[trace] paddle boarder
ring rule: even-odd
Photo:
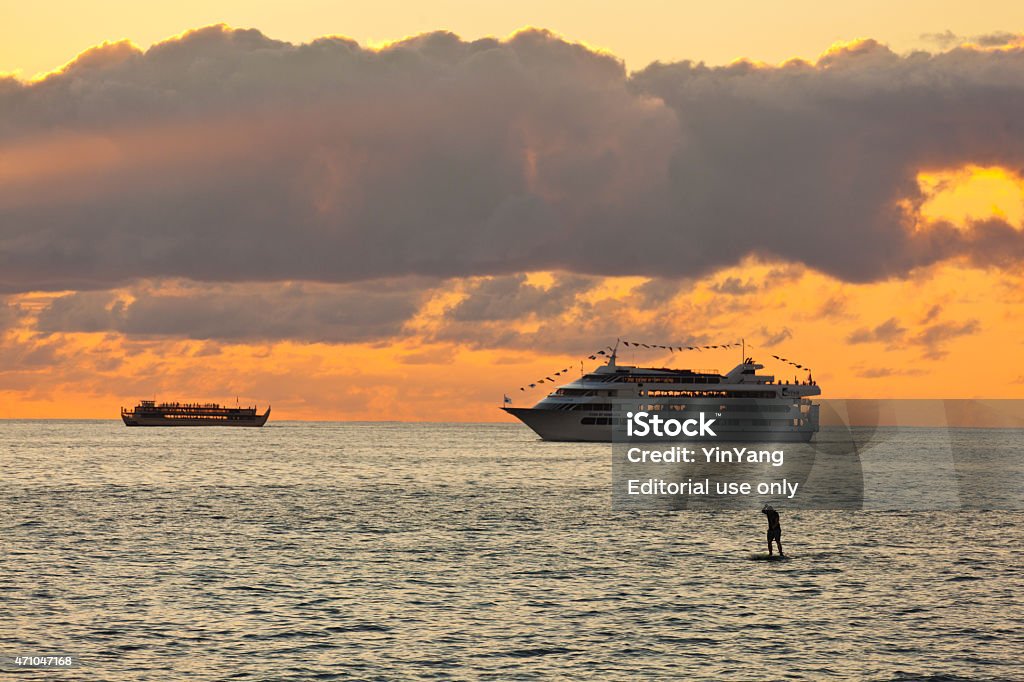
[[[768,526],[767,533],[768,553],[769,557],[773,556],[773,551],[772,542],[774,540],[778,548],[778,553],[780,557],[784,556],[781,544],[781,532],[780,515],[771,505],[765,505],[761,512],[767,516]]]

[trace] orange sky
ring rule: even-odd
[[[457,343],[423,343],[420,336],[438,323],[438,312],[459,298],[446,289],[425,310],[411,335],[391,343],[333,345],[291,342],[243,344],[161,339],[133,340],[111,333],[58,334],[41,340],[27,331],[9,331],[6,352],[46,355],[45,362],[2,373],[7,389],[0,392],[0,418],[86,417],[104,418],[144,397],[231,401],[237,393],[246,402],[271,403],[278,418],[306,419],[500,421],[505,416],[496,409],[504,392],[521,404],[541,398],[544,386],[523,392],[517,389],[565,367],[579,368],[582,357],[534,350],[472,349]],[[828,398],[1024,398],[1024,367],[1020,362],[1024,277],[948,263],[919,272],[912,279],[853,285],[796,266],[773,285],[763,277],[781,266],[747,262],[695,283],[682,283],[683,293],[655,309],[635,310],[636,320],[657,316],[677,316],[678,339],[685,339],[694,320],[708,343],[727,343],[745,335],[752,355],[781,377],[792,377],[794,370],[769,358],[772,352],[810,366]],[[671,354],[628,350],[619,362],[728,370],[738,361],[738,351],[728,350]],[[609,278],[594,293],[595,302],[622,301],[628,308],[641,278]],[[894,318],[905,331],[891,340],[849,343],[851,333],[877,328]],[[714,288],[732,279],[747,284],[766,282],[760,291],[724,296]],[[679,340],[630,336],[631,320],[622,320],[623,339],[671,345]],[[567,311],[552,322],[577,329],[593,323]],[[933,326],[954,330],[950,337],[927,344],[920,335]],[[15,298],[30,307],[54,294],[28,294]],[[530,316],[514,323],[527,328],[538,323]],[[766,347],[767,336],[789,336]],[[613,338],[594,338],[596,350]],[[956,329],[967,324],[972,331],[958,336]]]
[[[256,27],[279,39],[302,43],[323,35],[348,35],[363,44],[376,45],[433,30],[450,30],[468,39],[486,36],[506,36],[526,26],[539,26],[623,57],[631,69],[639,69],[656,60],[671,61],[694,58],[718,65],[742,57],[774,64],[793,57],[814,58],[829,44],[870,36],[900,51],[934,46],[925,36],[950,31],[964,37],[1024,29],[1024,4],[1010,0],[979,0],[970,4],[953,0],[864,0],[854,3],[827,3],[805,0],[765,3],[734,0],[701,3],[636,0],[627,4],[605,0],[520,0],[514,3],[483,3],[470,0],[385,0],[345,3],[304,0],[282,3],[235,0],[181,0],[171,3],[139,3],[126,0],[53,0],[43,6],[5,1],[0,24],[0,72],[18,72],[25,78],[57,68],[91,45],[128,38],[143,47],[199,26],[221,23],[239,27]]]
[[[787,356],[811,367],[827,398],[1024,398],[1023,274],[954,258],[887,280],[852,284],[795,263],[749,258],[703,278],[670,280],[640,276],[599,278],[558,306],[456,329],[449,313],[485,278],[457,277],[423,284],[417,312],[388,337],[350,343],[279,339],[260,342],[132,334],[114,331],[42,333],[38,313],[69,291],[13,293],[5,301],[17,314],[5,329],[0,315],[0,418],[115,418],[118,407],[145,398],[271,403],[278,419],[506,420],[496,407],[507,392],[521,405],[541,398],[543,390],[522,391],[518,388],[567,366],[579,369],[581,354],[549,350],[538,336],[532,346],[483,340],[557,330],[593,338],[593,351],[620,338],[656,344],[721,343],[747,339],[753,355],[781,376],[791,376],[787,367],[770,363],[769,352]],[[54,13],[15,7],[0,37],[0,68],[29,75],[55,67],[91,42],[128,36],[143,46],[189,26],[221,20],[257,25],[275,37],[298,40],[329,32],[348,33],[363,41],[382,41],[442,25],[472,35],[504,34],[525,23],[543,24],[619,55],[638,67],[660,55],[667,59],[690,57],[723,63],[743,55],[777,62],[868,31],[906,47],[920,44],[922,33],[947,30],[966,36],[1024,24],[1024,10],[1019,3],[994,3],[990,14],[955,2],[922,17],[909,9],[925,3],[861,5],[858,13],[815,6],[802,24],[777,23],[778,30],[757,30],[763,8],[746,12],[642,2],[635,11],[650,20],[658,10],[674,19],[647,23],[645,32],[614,20],[611,4],[523,5],[531,11],[479,10],[468,4],[438,2],[439,13],[389,11],[385,2],[360,13],[307,3],[308,12],[286,12],[244,3],[221,3],[217,12],[192,1],[144,11],[126,3],[100,2],[86,14],[76,2],[57,9],[84,20],[51,22]],[[8,143],[0,160],[0,191],[9,207],[18,205],[18,188],[109,166],[127,172],[158,157],[163,164],[188,151],[175,144],[174,129],[157,136],[128,130],[128,142],[64,133]],[[971,164],[959,168],[921,169],[917,181],[926,198],[907,219],[908,229],[926,231],[942,220],[968,232],[976,222],[993,217],[1024,230],[1024,179],[1009,169]],[[623,353],[620,362],[729,370],[739,357],[731,351],[667,355]],[[109,290],[108,311],[131,302],[141,289],[159,293],[195,291],[195,283],[156,277]],[[226,121],[216,134],[219,154],[243,147],[248,133]],[[557,285],[568,273],[530,271],[526,280],[539,296]],[[74,186],[83,195],[119,190],[87,180]],[[736,31],[696,30],[702,23],[725,22],[728,15]],[[649,338],[633,331],[653,324],[665,330],[666,338]],[[652,302],[643,299],[646,286],[670,291]],[[795,14],[810,5],[794,2],[787,10]],[[322,285],[324,296],[346,285]]]

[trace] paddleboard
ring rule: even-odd
[[[789,555],[783,556],[777,555],[779,554],[770,555],[766,553],[756,553],[748,556],[748,559],[754,561],[782,561],[787,560],[791,557]]]

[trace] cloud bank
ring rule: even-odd
[[[55,298],[38,312],[35,328],[45,334],[69,332],[115,332],[132,337],[152,338],[169,337],[236,342],[298,339],[307,342],[347,343],[378,342],[398,335],[427,298],[425,282],[397,280],[330,286],[290,283],[286,285],[233,285],[205,286],[184,282],[171,291],[149,288],[133,291],[127,300],[116,291],[81,291]]]
[[[1024,168],[1024,47],[897,55],[870,40],[831,51],[816,62],[765,67],[742,63],[717,68],[694,63],[656,64],[630,76],[616,59],[533,29],[504,40],[463,41],[447,32],[421,35],[376,51],[336,37],[296,46],[257,33],[211,26],[141,51],[124,42],[94,48],[56,75],[34,83],[0,79],[0,291],[103,289],[150,277],[224,282],[291,281],[349,282],[399,276],[459,277],[554,269],[587,275],[699,276],[752,255],[801,263],[851,282],[905,275],[911,268],[962,255],[981,263],[1018,263],[1024,256],[1023,232],[995,219],[961,230],[945,224],[914,230],[914,208],[925,201],[915,179],[918,171],[972,164]],[[496,315],[485,307],[456,312],[463,319]]]

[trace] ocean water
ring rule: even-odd
[[[921,429],[889,433],[863,449],[867,510],[782,509],[786,562],[752,561],[764,548],[764,520],[758,510],[639,512],[611,510],[611,446],[541,442],[519,425],[303,423],[273,422],[263,429],[128,429],[115,422],[0,421],[0,655],[72,654],[79,660],[73,670],[24,673],[17,678],[113,680],[430,679],[779,679],[956,680],[1024,679],[1024,514],[1014,509],[1019,469],[1005,475],[992,510],[929,504],[929,491],[898,499],[892,511],[885,462],[928,442],[958,443],[958,472],[1000,451],[1020,455],[1021,432],[943,432]],[[908,458],[925,478],[933,468]],[[985,486],[968,496],[984,502]]]

